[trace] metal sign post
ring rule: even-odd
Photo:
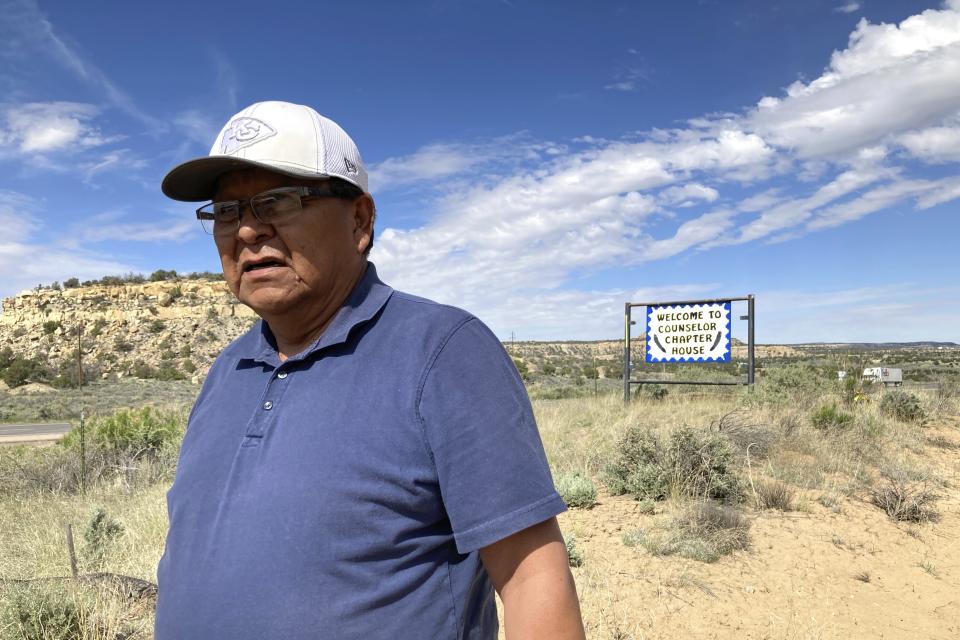
[[[755,295],[718,299],[663,302],[625,303],[624,382],[624,403],[630,403],[631,385],[655,384],[722,385],[753,385],[755,380],[755,358],[754,339],[755,317]],[[631,356],[632,307],[645,307],[645,348],[644,361],[652,363],[683,362],[729,362],[732,356],[732,306],[733,302],[747,302],[747,314],[739,318],[748,321],[748,369],[746,379],[723,381],[632,379],[631,374],[634,367]]]

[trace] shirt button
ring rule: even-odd
[[[277,378],[281,379],[285,379],[287,377],[288,373],[286,371],[282,371],[277,374]]]
[[[263,405],[263,409],[266,410],[271,410],[274,404],[270,401],[265,401]]]

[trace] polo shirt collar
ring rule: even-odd
[[[304,359],[321,350],[346,342],[354,328],[373,319],[382,308],[393,293],[393,289],[379,279],[375,265],[368,261],[364,275],[348,296],[328,327],[311,345],[295,356],[291,357],[287,361]],[[267,323],[260,320],[260,332],[250,332],[249,337],[253,340],[246,352],[245,358],[268,363],[276,367],[280,365],[275,339]]]

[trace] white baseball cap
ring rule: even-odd
[[[227,172],[238,169],[258,167],[293,177],[314,178],[337,177],[368,191],[367,173],[357,146],[339,125],[307,106],[278,101],[268,101],[253,104],[233,116],[221,130],[208,156],[194,159],[174,167],[163,179],[162,192],[172,199],[191,202],[213,199],[218,179]]]

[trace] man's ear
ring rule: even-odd
[[[354,226],[354,237],[355,245],[359,253],[364,253],[372,241],[376,214],[376,209],[373,197],[365,193],[355,200],[353,212]]]

